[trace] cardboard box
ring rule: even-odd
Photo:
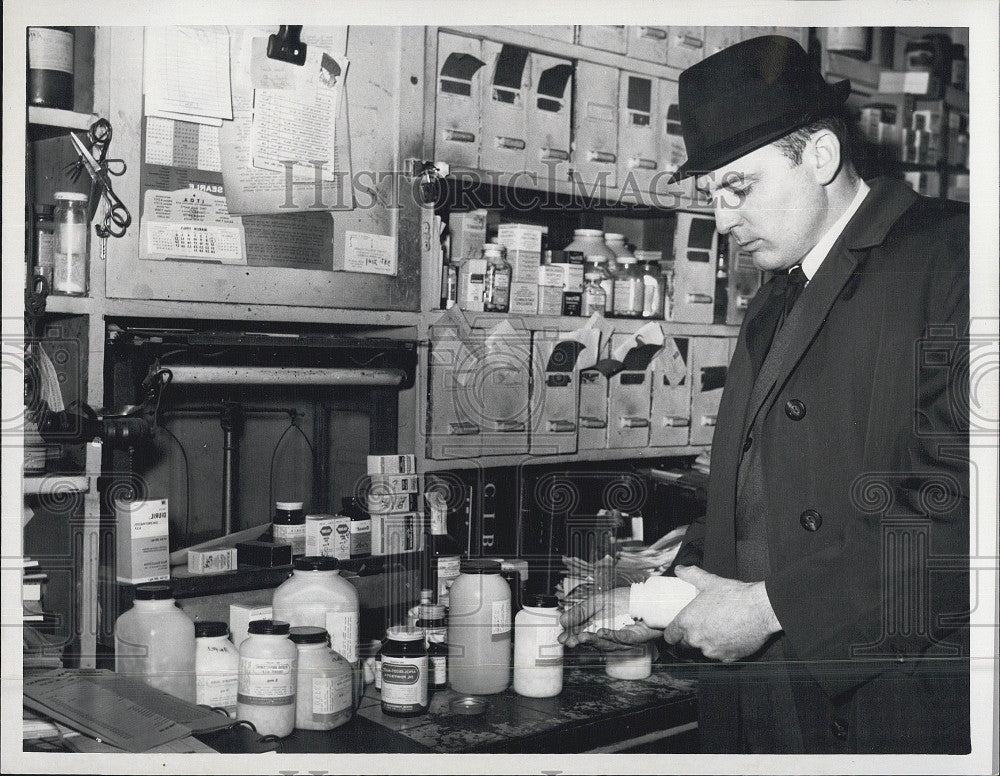
[[[204,575],[221,573],[235,570],[237,566],[237,551],[235,547],[211,550],[188,550],[188,571],[192,574]]]
[[[533,315],[537,313],[538,307],[539,288],[536,281],[526,282],[511,282],[509,314],[528,314]]]
[[[882,71],[879,75],[878,91],[884,93],[899,93],[926,96],[937,96],[941,89],[940,79],[934,74],[928,71]]]
[[[498,225],[497,242],[508,249],[508,257],[511,251],[524,251],[541,253],[542,247],[542,234],[547,232],[547,227],[539,225],[529,224],[507,223]]]
[[[341,515],[316,514],[305,516],[305,555],[310,556],[319,556],[332,557],[342,560],[350,559],[350,539],[351,521],[350,517]]]
[[[538,269],[541,264],[541,251],[508,250],[507,259],[512,268],[512,282],[527,282],[536,283]]]
[[[371,474],[369,490],[372,493],[418,493],[420,489],[420,480],[419,475],[409,474]]]
[[[135,584],[170,580],[168,499],[155,499],[151,501],[116,502],[116,578],[118,582]]]
[[[238,542],[236,546],[238,562],[241,567],[250,566],[255,567],[270,568],[290,565],[292,561],[292,544],[260,541]]]
[[[563,292],[560,286],[547,286],[539,285],[537,288],[537,314],[554,316],[561,315],[563,300]]]
[[[382,514],[403,513],[416,511],[419,506],[419,498],[417,493],[369,493],[367,497],[367,507],[370,514]]]
[[[415,473],[415,456],[411,454],[401,455],[367,455],[367,468],[368,474],[391,474],[395,475]]]
[[[257,606],[249,605],[230,604],[229,611],[229,624],[231,641],[238,647],[248,636],[248,629],[250,622],[273,618],[273,609],[271,605],[263,605]]]
[[[420,551],[423,547],[422,513],[415,512],[396,514],[372,514],[371,519],[371,555],[384,555]]]
[[[459,261],[468,258],[480,259],[482,252],[482,248],[486,241],[487,220],[488,212],[484,208],[466,212],[451,213],[449,217],[449,229],[451,233],[451,261]]]

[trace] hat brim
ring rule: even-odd
[[[707,174],[798,129],[819,119],[840,107],[850,94],[850,81],[846,79],[830,85],[828,97],[821,105],[809,111],[799,114],[796,120],[781,120],[772,128],[755,128],[751,137],[742,142],[727,146],[724,150],[713,153],[702,158],[686,160],[668,180],[668,186],[691,176]]]

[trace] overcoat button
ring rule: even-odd
[[[798,421],[804,418],[806,414],[806,406],[800,399],[791,399],[786,402],[785,409],[785,413],[788,418],[795,421]]]
[[[842,740],[847,739],[849,727],[847,722],[841,719],[834,719],[831,725],[831,731],[836,738]]]
[[[809,509],[800,514],[800,524],[806,531],[813,532],[818,531],[822,523],[822,516],[815,510]]]
[[[745,454],[751,447],[753,442],[752,435],[748,435],[745,439],[742,449]]]

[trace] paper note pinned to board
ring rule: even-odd
[[[146,115],[156,115],[199,122],[210,121],[214,123],[233,118],[231,96],[229,37],[226,28],[199,26],[151,26],[144,29],[144,51],[143,74]]]
[[[395,250],[394,239],[390,236],[349,231],[345,231],[345,245],[343,267],[338,269],[348,271],[395,276],[397,272],[397,259]]]

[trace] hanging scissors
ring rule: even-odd
[[[123,160],[108,160],[104,158],[111,134],[110,125],[105,119],[100,119],[94,126],[104,122],[107,126],[104,143],[100,142],[95,134],[95,146],[100,148],[101,161],[95,158],[84,142],[73,132],[69,133],[72,142],[92,180],[91,197],[91,208],[96,208],[97,199],[103,198],[107,206],[103,223],[96,226],[95,231],[99,237],[122,237],[131,223],[131,215],[114,191],[109,177],[124,174],[126,167]],[[98,130],[102,133],[106,130]]]

